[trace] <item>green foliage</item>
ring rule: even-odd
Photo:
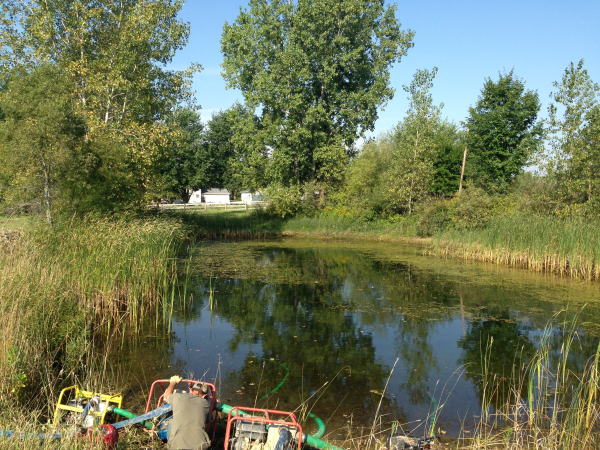
[[[522,171],[524,166],[541,146],[544,134],[542,123],[537,121],[537,116],[541,106],[537,92],[525,90],[525,83],[511,72],[500,74],[497,83],[487,78],[475,107],[470,107],[467,122],[469,130],[468,140],[469,148],[467,163],[472,182],[491,191],[505,192],[509,183]]]
[[[565,70],[561,81],[553,84],[557,91],[550,95],[556,103],[551,104],[549,108],[549,118],[552,152],[546,162],[547,171],[558,187],[554,198],[568,205],[583,204],[590,211],[597,211],[600,191],[600,180],[597,173],[600,168],[600,104],[597,97],[600,90],[600,86],[591,79],[581,60],[576,67],[573,63]],[[562,117],[559,116],[559,107],[564,108]]]
[[[456,126],[440,120],[441,106],[434,105],[430,92],[437,69],[431,70],[417,70],[410,86],[404,86],[405,91],[409,93],[410,106],[405,119],[398,124],[392,132],[366,144],[352,161],[347,171],[345,188],[348,196],[348,206],[361,211],[363,216],[374,218],[378,216],[388,217],[405,212],[412,213],[417,202],[423,199],[430,193],[447,193],[452,187],[457,175],[457,168],[452,166],[457,158],[459,143]],[[451,179],[443,179],[446,173],[451,173]]]
[[[249,10],[242,10],[235,23],[225,25],[221,42],[224,56],[224,75],[229,87],[241,90],[249,107],[262,107],[262,122],[266,144],[272,148],[266,173],[269,182],[278,185],[301,185],[308,181],[331,185],[340,182],[349,156],[353,154],[355,141],[374,127],[378,108],[392,98],[393,90],[389,85],[389,72],[391,64],[403,56],[412,45],[412,31],[402,32],[395,16],[395,7],[385,7],[382,1],[364,0],[304,0],[294,3],[283,0],[250,0]]]
[[[262,177],[261,154],[256,141],[260,126],[251,109],[237,103],[230,108],[213,115],[206,128],[203,138],[203,151],[199,164],[196,182],[201,187],[215,187],[228,189],[235,197],[244,189],[252,189],[261,186]]]
[[[435,132],[440,122],[440,115],[443,105],[435,106],[430,91],[433,86],[433,80],[438,71],[435,67],[431,72],[427,70],[417,70],[410,85],[402,88],[410,95],[409,99],[410,103],[406,118],[396,126],[391,135],[392,145],[392,158],[393,164],[387,176],[387,181],[389,188],[388,195],[392,197],[398,211],[412,213],[415,203],[426,196],[430,188],[433,176],[433,156],[435,145]]]
[[[190,108],[179,108],[167,119],[167,123],[173,130],[173,144],[169,152],[164,156],[164,160],[161,165],[162,178],[165,190],[176,195],[186,203],[189,201],[190,190],[197,190],[208,185],[203,184],[203,175],[212,171],[207,158],[203,158],[201,143],[203,128],[199,114]]]
[[[70,197],[74,208],[90,207],[112,209],[121,204],[141,204],[147,188],[156,183],[158,161],[170,142],[169,131],[163,119],[180,104],[193,102],[191,88],[192,76],[200,67],[196,65],[181,71],[164,69],[177,51],[187,43],[190,27],[176,17],[183,4],[182,0],[121,1],[105,0],[90,2],[79,0],[59,0],[51,2],[32,0],[5,0],[0,6],[3,21],[0,27],[0,68],[19,67],[29,68],[51,60],[68,79],[77,100],[76,107],[85,122],[85,140],[94,148],[80,164],[85,176],[72,177]]]
[[[270,201],[268,207],[267,211],[282,218],[294,216],[301,210],[302,204],[302,190],[297,186],[291,185],[293,186],[271,186],[266,190],[266,194]]]
[[[2,187],[18,194],[13,197],[13,201],[31,200],[43,198],[47,221],[52,224],[52,202],[57,193],[65,190],[70,173],[77,170],[77,163],[84,159],[84,146],[85,124],[82,116],[76,112],[73,93],[67,79],[56,66],[46,64],[36,68],[31,72],[18,71],[14,73],[6,91],[0,95],[0,106],[5,116],[0,125],[0,155],[4,164],[3,170],[9,178],[9,186]]]
[[[482,229],[486,227],[494,217],[508,213],[512,208],[511,199],[503,195],[489,194],[481,189],[471,187],[463,192],[461,196],[446,200],[434,200],[422,206],[418,212],[419,219],[416,226],[417,236],[432,236],[446,230],[461,230]]]
[[[456,125],[445,120],[439,123],[434,135],[435,142],[432,159],[433,161],[433,175],[429,192],[435,195],[441,195],[448,196],[453,195],[458,192],[460,180],[460,176],[463,158],[464,146],[466,145],[464,133],[458,130]]]
[[[349,199],[348,206],[353,209],[360,211],[369,211],[374,215],[387,217],[396,211],[395,205],[388,194],[387,178],[387,172],[391,166],[393,159],[389,136],[382,136],[376,141],[371,141],[364,145],[357,157],[353,159],[347,171],[345,189]]]

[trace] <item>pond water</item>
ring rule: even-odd
[[[513,362],[526,361],[532,356],[547,324],[559,325],[577,316],[577,338],[569,361],[574,371],[583,366],[598,346],[599,286],[490,265],[424,256],[420,248],[391,243],[286,239],[268,241],[228,242],[200,242],[194,250],[185,299],[173,314],[174,338],[168,351],[172,366],[159,370],[166,378],[175,372],[216,382],[222,402],[232,405],[264,407],[283,410],[296,410],[302,405],[326,421],[330,438],[343,438],[370,428],[378,411],[385,423],[396,419],[418,434],[422,432],[437,403],[444,404],[436,425],[452,436],[478,420],[484,383],[482,375],[484,362],[490,372],[509,382]],[[551,333],[557,358],[560,351],[561,327]],[[275,390],[289,369],[289,375],[279,389]]]

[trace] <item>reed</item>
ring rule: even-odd
[[[473,421],[463,418],[461,432],[456,436],[446,437],[443,431],[434,428],[413,430],[413,435],[420,436],[436,434],[442,439],[434,448],[479,450],[483,449],[538,450],[592,450],[600,447],[600,344],[595,352],[586,359],[577,359],[571,350],[580,340],[589,338],[578,326],[577,317],[568,321],[549,323],[540,334],[537,348],[532,358],[525,361],[517,350],[512,367],[508,367],[508,376],[500,376],[490,371],[491,361],[497,348],[492,338],[481,344],[481,370],[477,383],[482,397],[480,409]],[[381,417],[376,417],[370,432],[359,435],[350,431],[348,437],[338,445],[355,450],[369,448],[376,450],[389,450],[386,445],[386,437],[398,427],[410,431],[414,424],[402,424],[381,421]],[[453,394],[444,390],[440,395],[440,409],[444,407],[444,399]]]
[[[591,280],[600,278],[600,221],[575,218],[559,218],[552,216],[526,215],[521,214],[495,218],[485,228],[472,230],[451,230],[444,232],[435,238],[431,253],[440,256],[449,256],[520,267],[539,272],[545,271],[581,279]]]
[[[53,229],[38,228],[5,245],[0,251],[0,332],[3,338],[0,342],[0,407],[20,402],[34,409],[44,404],[53,404],[62,385],[82,378],[93,363],[90,358],[94,350],[107,344],[111,336],[138,333],[142,323],[151,323],[167,331],[175,295],[177,255],[189,230],[180,221],[164,218],[142,219],[91,219],[64,224]]]
[[[483,365],[482,379],[487,393],[481,408],[481,422],[472,424],[465,423],[465,427],[474,430],[469,437],[465,432],[459,441],[462,445],[475,449],[491,448],[522,449],[596,449],[600,444],[600,405],[598,394],[600,348],[586,360],[580,361],[574,360],[570,350],[583,337],[574,320],[557,325],[549,324],[541,335],[538,348],[532,360],[513,366],[509,393],[498,402],[501,391],[499,379],[486,371],[487,364]],[[486,346],[489,350],[487,357],[495,350],[491,340]]]

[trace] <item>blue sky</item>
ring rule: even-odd
[[[587,69],[593,80],[600,84],[600,0],[543,1],[539,0],[506,1],[470,0],[413,0],[397,2],[397,16],[403,28],[415,30],[414,46],[403,59],[392,68],[391,84],[396,90],[395,96],[380,114],[373,134],[377,135],[393,127],[405,114],[408,104],[402,85],[409,84],[416,69],[439,67],[432,92],[435,103],[444,103],[443,115],[458,123],[467,116],[469,106],[474,105],[486,77],[497,79],[499,71],[514,69],[516,75],[524,79],[528,89],[538,91],[543,105],[541,113],[545,117],[553,81],[559,80],[568,65],[583,58]],[[191,23],[191,33],[188,46],[177,54],[171,68],[182,68],[193,62],[200,63],[205,69],[193,79],[197,101],[202,107],[202,120],[207,121],[213,111],[228,108],[237,100],[243,102],[243,97],[239,91],[225,89],[225,83],[220,74],[221,55],[220,42],[223,23],[235,21],[241,7],[246,7],[247,0],[188,0],[179,17]]]

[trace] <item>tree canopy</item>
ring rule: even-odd
[[[470,107],[467,122],[469,131],[468,138],[469,154],[467,164],[473,182],[489,190],[500,192],[505,191],[507,186],[523,169],[534,153],[540,148],[544,134],[543,123],[536,119],[541,107],[538,94],[525,88],[525,83],[511,72],[500,74],[497,82],[490,78],[486,79],[475,107]]]
[[[196,190],[204,186],[202,176],[205,172],[200,172],[200,168],[206,169],[204,162],[201,140],[204,127],[197,112],[190,108],[178,108],[167,118],[166,123],[174,131],[169,151],[167,151],[161,164],[162,180],[166,191],[177,195],[185,203],[189,202],[190,190]]]
[[[111,208],[120,202],[139,203],[156,175],[156,163],[170,141],[168,128],[163,119],[181,103],[194,103],[191,88],[191,77],[200,67],[193,64],[186,70],[169,70],[164,67],[187,42],[190,26],[176,17],[183,4],[183,0],[99,0],[92,2],[80,0],[58,0],[51,2],[35,0],[5,0],[0,7],[3,19],[0,29],[2,44],[0,59],[3,74],[8,74],[14,67],[29,70],[42,62],[51,62],[57,66],[73,86],[73,95],[77,99],[76,108],[85,121],[85,140],[94,144],[95,150],[94,165],[89,172],[95,175],[82,185],[78,195],[84,196],[96,192],[109,200],[105,204]],[[88,183],[97,183],[98,189],[89,190]]]
[[[249,107],[262,107],[262,121],[269,138],[265,144],[271,147],[268,177],[274,183],[285,185],[300,184],[311,181],[329,184],[340,180],[349,155],[353,154],[355,141],[368,130],[373,130],[378,108],[392,98],[394,91],[389,82],[391,64],[400,59],[412,45],[413,31],[401,31],[393,6],[385,6],[384,0],[300,0],[294,3],[283,0],[250,0],[249,9],[242,10],[234,24],[225,24],[221,43],[224,57],[223,74],[230,88],[240,88]]]
[[[600,183],[598,175],[600,168],[600,104],[598,100],[600,86],[592,80],[587,71],[583,67],[584,61],[580,60],[577,65],[572,63],[565,71],[560,81],[553,84],[556,91],[550,95],[554,102],[549,107],[550,141],[553,151],[548,161],[547,170],[559,187],[558,193],[562,200],[568,203],[589,203],[592,208],[596,208],[600,193]],[[562,118],[559,114],[559,107],[564,108]]]
[[[25,191],[25,195],[18,195],[19,199],[33,200],[42,198],[47,221],[52,224],[52,199],[60,189],[65,189],[72,171],[79,169],[79,164],[83,158],[85,124],[82,116],[76,112],[74,98],[67,79],[54,65],[44,64],[29,72],[19,73],[8,83],[8,88],[0,97],[0,108],[3,112],[3,118],[0,122],[0,155],[5,171],[9,170],[9,185],[0,187],[9,190]]]

